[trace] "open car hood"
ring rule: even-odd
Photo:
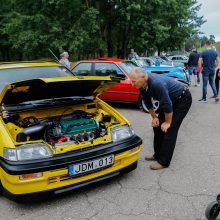
[[[84,77],[67,77],[51,78],[47,78],[35,79],[17,82],[9,84],[4,83],[0,83],[0,104],[4,103],[5,105],[16,104],[29,101],[48,99],[66,97],[82,96],[81,97],[91,96],[95,97],[106,90],[119,82],[122,78],[115,78],[108,76],[86,76]]]

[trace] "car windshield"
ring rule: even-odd
[[[149,57],[155,62],[157,60],[161,61],[159,62],[164,62],[164,60],[162,58],[158,57]]]
[[[135,67],[137,67],[139,66],[130,61],[123,61],[121,62],[120,63],[120,64],[124,70],[128,73],[132,71]]]
[[[138,59],[137,62],[138,65],[142,67],[144,66],[148,66],[148,64],[145,60],[141,59]]]
[[[165,56],[160,57],[165,61],[173,61],[171,59]]]
[[[16,68],[0,69],[0,82],[8,82],[10,83],[20,81],[33,79],[40,78],[49,78],[56,77],[69,76],[73,76],[73,74],[66,68],[62,66],[46,66],[42,67],[36,66],[38,67],[20,67]]]

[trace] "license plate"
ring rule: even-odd
[[[114,155],[110,155],[105,157],[104,157],[90,161],[85,162],[77,164],[70,165],[69,168],[69,176],[72,176],[86,173],[103,168],[110,166],[113,164],[114,164]]]

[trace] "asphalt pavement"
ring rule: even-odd
[[[122,220],[132,220],[136,219],[153,220],[200,220],[205,219],[204,213],[206,207],[210,202],[215,200],[217,194],[220,193],[220,103],[216,103],[210,98],[206,104],[198,103],[197,99],[201,98],[201,87],[192,87],[191,90],[193,97],[193,104],[179,131],[177,143],[172,162],[169,168],[157,171],[153,171],[149,169],[150,162],[144,160],[145,155],[153,153],[153,132],[150,126],[151,120],[149,115],[142,112],[133,105],[114,105],[120,112],[130,120],[136,133],[143,138],[143,148],[139,159],[138,168],[132,172],[104,184],[54,199],[33,204],[18,204],[0,196],[0,220],[6,220],[16,219],[23,220],[42,220],[97,219],[107,220],[109,219]],[[212,95],[209,89],[208,97]]]

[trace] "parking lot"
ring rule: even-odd
[[[219,115],[220,103],[216,104],[210,99],[207,104],[202,104],[197,102],[201,94],[201,88],[196,88],[192,87],[191,90],[193,97],[193,104],[191,109],[180,129],[177,144],[172,162],[170,168],[158,171],[153,171],[149,169],[149,163],[144,160],[145,155],[152,153],[153,133],[150,124],[150,117],[134,106],[126,105],[114,105],[120,112],[130,120],[136,133],[143,138],[143,149],[140,155],[138,167],[135,171],[104,184],[54,199],[33,204],[18,204],[0,196],[0,211],[1,215],[0,219],[35,219],[54,219],[127,219],[168,220],[196,220],[205,219],[204,214],[205,209],[208,204],[215,199],[216,195],[220,192],[220,171],[219,167],[220,155],[220,140],[219,136],[220,126],[220,119]]]

